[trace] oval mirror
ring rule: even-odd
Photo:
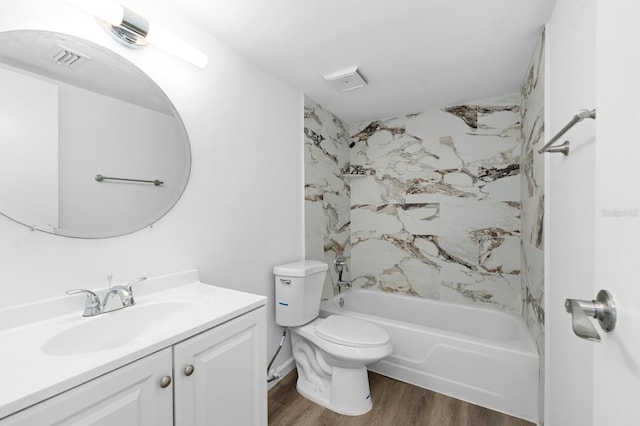
[[[0,213],[31,228],[68,237],[101,238],[127,234],[150,225],[167,213],[179,199],[188,181],[191,161],[189,142],[184,125],[172,103],[161,89],[142,71],[123,57],[96,44],[73,36],[45,31],[20,30],[0,33],[0,173]]]

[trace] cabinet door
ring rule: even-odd
[[[266,344],[266,309],[262,307],[205,332],[174,346],[175,392],[175,426],[201,426],[224,425],[261,426],[267,424]],[[191,365],[194,371],[189,375],[190,370]]]
[[[36,425],[95,426],[169,426],[173,424],[172,401],[172,385],[161,389],[160,382],[164,376],[171,376],[172,369],[171,360],[171,349],[167,348],[95,379],[47,400],[0,421],[0,426],[32,426]]]

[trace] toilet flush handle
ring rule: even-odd
[[[291,280],[287,279],[280,278],[280,281],[284,284],[289,285],[291,284]]]

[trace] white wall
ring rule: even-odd
[[[560,154],[545,154],[545,226],[546,360],[545,422],[548,426],[593,425],[592,403],[594,343],[575,337],[571,327],[571,317],[565,310],[563,303],[566,298],[590,300],[595,297],[594,289],[595,161],[595,121],[587,120],[574,127],[566,136],[571,141],[571,154],[566,158]],[[595,81],[596,60],[595,49],[596,0],[559,0],[547,27],[545,131],[547,141],[560,130],[578,110],[596,108]]]
[[[69,288],[98,288],[106,286],[106,275],[113,274],[115,284],[142,275],[154,276],[195,267],[200,269],[202,281],[269,296],[268,347],[271,355],[279,343],[281,329],[275,325],[272,307],[273,288],[272,265],[303,258],[303,190],[302,95],[285,84],[239,57],[225,46],[182,19],[180,14],[150,0],[127,2],[131,9],[147,15],[206,52],[210,59],[208,69],[202,70],[168,55],[152,46],[144,50],[129,50],[113,41],[97,24],[95,19],[61,1],[39,0],[0,3],[0,30],[32,28],[59,31],[82,37],[103,45],[125,56],[154,79],[172,100],[182,117],[191,140],[193,161],[190,181],[182,198],[173,210],[152,227],[123,237],[94,240],[71,239],[32,231],[0,216],[0,280],[3,290],[0,307],[61,295]],[[287,359],[286,351],[279,357]]]

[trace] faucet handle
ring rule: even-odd
[[[140,277],[131,281],[125,286],[131,295],[133,295],[132,288],[133,284],[143,281],[147,279],[147,277]]]
[[[345,267],[348,272],[348,267],[346,262],[344,256],[340,254],[339,254],[335,257],[334,262],[334,267],[337,273],[338,272],[339,273],[343,271],[341,270]]]
[[[125,306],[131,306],[135,304],[135,301],[133,293],[133,287],[132,289],[133,284],[143,281],[147,279],[147,277],[139,277],[135,279],[134,279],[124,286],[128,292],[129,294],[124,302]]]
[[[91,290],[83,289],[73,289],[66,291],[66,294],[71,295],[86,293],[87,295],[84,313],[83,312],[83,316],[87,317],[97,315],[101,313],[101,309],[100,300],[97,294]]]

